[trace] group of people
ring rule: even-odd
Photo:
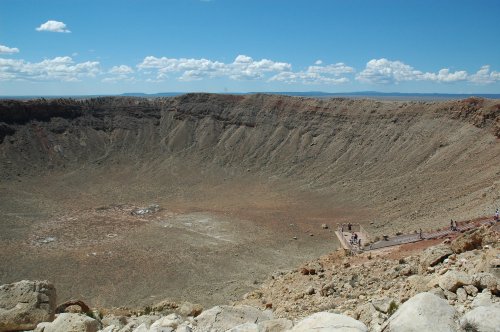
[[[348,223],[347,226],[347,231],[351,233],[351,237],[349,241],[350,245],[357,245],[360,249],[361,247],[361,239],[356,232],[353,232],[353,228],[351,223]],[[342,223],[340,230],[343,235],[344,232],[344,226]]]
[[[353,232],[351,236],[350,243],[352,245],[359,245],[357,246],[361,247],[361,240],[360,236],[359,238],[357,233]]]

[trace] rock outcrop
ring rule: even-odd
[[[39,322],[51,322],[54,318],[56,303],[56,291],[54,286],[47,281],[30,281],[24,280],[14,283],[0,286],[0,331],[17,331],[34,329]]]

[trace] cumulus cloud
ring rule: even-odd
[[[379,84],[383,84],[398,83],[408,81],[432,81],[446,83],[464,81],[468,79],[469,77],[466,71],[458,71],[452,72],[447,68],[441,69],[438,73],[424,72],[415,69],[411,66],[399,61],[393,61],[383,58],[379,59],[371,59],[366,65],[365,69],[356,76],[356,79],[364,83]]]
[[[134,73],[134,70],[129,66],[125,65],[122,65],[118,66],[113,66],[109,71],[109,73],[114,74],[129,74]]]
[[[476,73],[469,76],[469,80],[474,83],[479,84],[489,84],[497,82],[495,81],[500,81],[500,72],[494,71],[490,72],[490,66],[488,65],[483,65]]]
[[[20,80],[49,81],[53,80],[60,81],[78,81],[82,78],[87,77],[94,77],[100,73],[100,62],[90,61],[79,63],[75,63],[72,58],[68,56],[64,56],[33,63],[24,60],[0,58],[0,80]]]
[[[349,79],[344,76],[355,72],[354,68],[346,65],[343,63],[339,63],[321,66],[322,62],[316,61],[314,66],[310,66],[305,70],[296,72],[290,71],[285,71],[277,74],[270,79],[270,81],[278,81],[288,83],[315,84],[341,84],[349,82]]]
[[[440,70],[439,71],[436,75],[436,73],[424,73],[420,79],[440,82],[447,83],[467,80],[468,76],[467,72],[465,71],[460,71],[450,72],[449,68],[445,68]]]
[[[156,79],[165,79],[171,74],[177,74],[177,79],[181,81],[190,81],[208,78],[227,77],[236,80],[252,80],[264,78],[268,73],[279,72],[291,69],[291,65],[283,62],[277,62],[266,59],[257,60],[245,55],[238,55],[233,62],[227,63],[201,58],[202,59],[184,58],[173,58],[148,56],[137,66],[139,70],[144,71],[150,69],[156,70],[157,75]]]
[[[391,61],[384,58],[380,59],[373,59],[368,62],[365,69],[357,75],[356,79],[362,82],[384,84],[403,81],[409,81],[423,74],[421,72],[413,69],[414,68],[399,61]]]
[[[37,26],[36,31],[46,31],[51,32],[66,33],[70,33],[71,31],[66,28],[66,24],[62,22],[53,20],[48,20],[48,21],[42,24],[38,27]]]
[[[17,48],[13,48],[2,45],[0,45],[0,54],[10,54],[19,53],[19,49]]]
[[[130,66],[124,65],[121,65],[117,66],[113,66],[107,73],[113,76],[103,78],[101,82],[107,82],[114,83],[120,81],[134,81],[135,79],[136,78],[129,76],[135,72]]]

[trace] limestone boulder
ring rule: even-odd
[[[473,281],[471,276],[465,273],[460,271],[451,270],[442,275],[439,279],[439,285],[442,289],[447,291],[454,292],[460,287],[467,285],[472,285]]]
[[[490,306],[494,304],[492,297],[491,291],[490,291],[486,289],[479,293],[477,295],[472,302],[471,305],[472,308],[476,308],[482,306]]]
[[[355,318],[356,318],[365,324],[368,325],[375,319],[379,316],[379,312],[376,309],[372,303],[366,303],[356,308],[355,313]]]
[[[259,332],[280,332],[287,331],[293,327],[293,322],[290,320],[283,318],[278,318],[260,322],[259,323],[258,322]]]
[[[134,331],[140,327],[142,325],[147,328],[149,329],[150,326],[155,322],[161,318],[160,316],[156,315],[144,315],[142,316],[134,317],[127,319],[127,323],[124,327],[120,329],[120,332],[130,332]]]
[[[500,306],[495,305],[493,306],[481,306],[474,309],[466,313],[460,320],[460,325],[463,330],[467,331],[490,332],[500,332]]]
[[[474,275],[473,275],[472,279],[475,286],[476,286],[480,289],[488,289],[493,292],[497,292],[498,288],[498,280],[493,274],[489,273],[483,273],[478,273]]]
[[[0,285],[0,331],[9,331],[32,330],[41,322],[49,322],[54,319],[56,304],[56,291],[54,286],[47,281],[32,281],[24,280],[16,283]]]
[[[326,312],[320,312],[311,315],[298,322],[293,328],[288,331],[293,332],[306,332],[310,331],[331,332],[337,331],[338,332],[342,331],[349,332],[366,332],[368,330],[365,324],[348,316]]]
[[[57,317],[53,322],[49,323],[42,323],[37,329],[41,332],[97,332],[99,329],[99,322],[96,320],[85,315],[81,314],[65,313],[60,313]]]
[[[174,331],[177,332],[192,332],[192,328],[188,325],[187,324],[183,324],[183,325],[178,326],[176,330]]]
[[[400,306],[399,308],[386,322],[383,327],[383,332],[419,332],[423,331],[446,332],[457,330],[456,322],[458,313],[448,302],[430,293],[420,293],[411,298]]]
[[[455,239],[450,245],[452,250],[456,253],[460,253],[472,250],[481,248],[483,243],[484,233],[484,229],[477,229],[479,230],[470,231]]]
[[[425,249],[423,253],[420,261],[422,269],[425,270],[429,267],[434,266],[441,262],[449,256],[453,254],[453,251],[448,245],[443,244],[435,246]]]
[[[260,332],[259,328],[257,324],[248,322],[249,323],[245,323],[232,328],[226,331],[227,332]]]
[[[242,305],[240,306],[217,306],[203,312],[195,318],[195,326],[194,331],[212,332],[219,331],[224,331],[245,323],[253,323],[257,324],[260,322],[273,319],[272,311],[263,311],[251,306]]]
[[[392,302],[396,302],[391,298],[387,297],[382,297],[384,298],[380,298],[372,300],[372,302],[371,302],[377,311],[384,313],[388,313]]]
[[[203,307],[199,304],[193,304],[189,302],[184,302],[179,306],[178,311],[180,315],[185,316],[191,316],[195,317],[199,315],[203,310]]]
[[[159,319],[152,324],[151,324],[149,332],[162,332],[168,328],[170,328],[174,330],[180,325],[183,323],[182,317],[174,313],[169,315],[168,315]]]
[[[105,327],[112,326],[119,329],[124,327],[128,323],[127,321],[127,317],[125,316],[105,315],[101,320],[101,322]]]
[[[368,327],[370,331],[379,331],[380,327],[383,323],[384,319],[382,314],[373,306],[373,304],[368,302],[356,308],[354,317],[363,323]]]

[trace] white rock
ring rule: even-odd
[[[424,269],[428,267],[434,266],[443,261],[447,257],[454,253],[448,246],[442,244],[435,246],[431,247],[424,250],[421,257],[421,264]]]
[[[228,330],[225,332],[260,332],[258,325],[254,323],[245,323],[240,325],[239,325]]]
[[[121,329],[120,328],[120,332],[131,332],[138,327],[143,324],[148,328],[156,321],[161,317],[154,315],[144,315],[142,316],[134,317],[128,319],[128,323]]]
[[[119,330],[120,329],[116,326],[114,325],[110,325],[105,328],[99,331],[102,332],[118,332]]]
[[[384,298],[375,299],[371,301],[371,302],[377,311],[379,311],[383,313],[388,313],[391,303],[395,301],[394,300],[390,298],[386,297],[382,297]]]
[[[192,332],[192,330],[190,326],[188,325],[180,325],[180,327],[179,325],[175,331],[176,332]]]
[[[460,325],[462,329],[466,330],[470,330],[484,332],[500,332],[500,306],[495,305],[493,306],[484,306],[478,307],[470,311],[464,315],[460,321]]]
[[[483,289],[488,289],[492,291],[497,291],[498,281],[496,277],[490,273],[483,273],[485,272],[476,274],[472,277],[474,283],[478,288]]]
[[[273,319],[260,322],[257,324],[259,328],[259,332],[282,332],[287,330],[293,327],[293,322],[290,320],[283,318],[279,318],[277,319]]]
[[[475,286],[471,285],[466,285],[468,286],[464,286],[464,289],[467,293],[469,295],[473,297],[474,297],[478,294],[478,290]]]
[[[489,306],[493,305],[492,296],[491,292],[490,291],[485,289],[485,290],[477,295],[472,302],[471,305],[472,308],[476,308],[482,306]]]
[[[455,292],[459,287],[472,284],[472,277],[466,273],[458,271],[451,270],[442,275],[439,279],[439,285],[443,290],[447,290],[453,292]]]
[[[149,332],[149,330],[146,324],[147,323],[143,323],[138,326],[138,327],[133,330],[133,332]],[[171,332],[172,330],[171,328],[171,331],[164,331],[167,332]]]
[[[239,325],[250,322],[253,323],[257,323],[274,318],[271,311],[263,311],[250,306],[242,305],[240,306],[217,306],[203,312],[195,318],[195,326],[194,331],[206,332],[217,331],[224,331]]]
[[[42,332],[96,332],[99,328],[99,323],[98,321],[87,316],[82,314],[64,313],[60,313],[57,317],[52,323],[46,325]]]
[[[299,322],[289,331],[292,332],[304,332],[315,331],[328,332],[332,331],[359,332],[364,332],[368,331],[366,326],[362,323],[348,316],[324,312],[319,312],[305,318]]]
[[[464,288],[458,288],[456,292],[457,298],[458,301],[463,303],[464,302],[467,300],[467,293]]]
[[[455,321],[457,317],[457,311],[444,300],[430,293],[420,293],[411,298],[403,304],[389,319],[384,325],[383,331],[388,332],[420,332],[425,331],[442,332],[456,331]]]
[[[112,325],[118,330],[125,326],[128,322],[127,321],[127,317],[125,316],[105,315],[101,320],[101,324],[102,322],[103,326],[108,326]]]
[[[159,319],[152,324],[151,323],[150,332],[163,332],[161,328],[170,328],[174,330],[183,322],[182,317],[174,313],[169,315],[168,315]]]

